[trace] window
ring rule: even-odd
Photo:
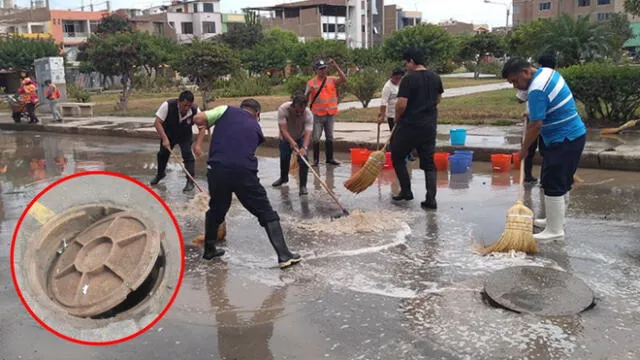
[[[182,22],[181,25],[181,33],[184,34],[193,34],[193,23],[191,22]]]
[[[199,4],[195,3],[193,5],[193,13],[197,13],[198,11],[198,5]]]
[[[155,22],[153,23],[154,29],[154,33],[158,35],[163,36],[164,34],[164,25],[163,23]]]
[[[203,3],[203,12],[212,13],[214,12],[214,7],[213,3]]]
[[[346,31],[346,25],[344,24],[338,24],[337,27],[337,31],[341,33],[347,32]]]
[[[180,7],[181,8],[176,8],[176,12],[178,13],[182,13],[183,11],[181,10],[184,10]]]
[[[578,0],[578,7],[587,7],[591,5],[591,0]]]
[[[91,20],[90,23],[90,28],[89,32],[91,33],[95,33],[97,30],[100,23],[100,21]]]
[[[610,13],[598,13],[597,16],[597,20],[600,21],[604,21],[609,20],[610,16]]]
[[[203,33],[208,34],[215,34],[216,32],[216,26],[215,22],[202,22],[202,25]]]
[[[551,10],[551,2],[549,1],[547,2],[543,2],[539,3],[539,9],[540,11],[544,11]]]
[[[519,15],[521,10],[520,5],[516,4],[513,7],[513,14],[515,15]]]
[[[598,5],[609,5],[611,2],[611,0],[598,0]]]

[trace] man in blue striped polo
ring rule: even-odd
[[[565,211],[564,195],[571,190],[574,175],[577,169],[586,141],[586,128],[578,112],[571,90],[559,73],[551,68],[536,68],[523,58],[513,57],[506,62],[502,71],[502,77],[508,80],[516,89],[528,91],[528,101],[529,123],[519,155],[521,159],[525,158],[532,143],[541,135],[545,145],[541,184],[544,191],[547,220],[544,231],[534,235],[534,239],[544,242],[563,238]]]

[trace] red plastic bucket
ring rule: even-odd
[[[389,169],[393,167],[393,165],[391,157],[391,152],[386,152],[385,155],[385,164],[383,167],[383,169]]]
[[[449,162],[448,157],[449,159],[449,153],[443,152],[436,152],[434,155],[434,163],[437,171],[447,171],[448,169]]]
[[[363,165],[368,159],[371,152],[370,150],[363,148],[352,148],[350,149],[351,159],[351,163],[355,165]]]
[[[513,165],[515,169],[520,169],[520,163],[519,154],[518,152],[514,152],[513,154],[512,152]]]
[[[513,156],[506,154],[492,154],[491,157],[492,168],[494,172],[508,172],[511,166],[511,157]]]

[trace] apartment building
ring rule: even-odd
[[[307,0],[265,7],[257,7],[244,9],[255,11],[260,14],[263,25],[267,28],[272,28],[276,27],[296,33],[301,41],[316,39],[321,39],[340,41],[353,48],[361,48],[382,43],[384,37],[393,31],[420,22],[421,13],[408,14],[395,6],[385,6],[383,0]]]
[[[591,14],[593,21],[607,21],[612,13],[624,12],[624,0],[513,0],[513,24],[517,25],[530,22],[542,18],[554,18],[564,13],[576,16],[584,16]]]

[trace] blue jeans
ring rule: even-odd
[[[289,143],[283,139],[280,139],[279,145],[280,155],[280,175],[281,179],[288,180],[288,176],[289,172],[291,157],[293,151]],[[299,165],[299,173],[301,181],[301,185],[306,186],[306,180],[308,173],[308,168],[306,164],[300,159],[299,155],[297,160]],[[299,148],[303,148],[303,143],[304,137],[295,140]],[[308,162],[308,155],[304,157]]]

